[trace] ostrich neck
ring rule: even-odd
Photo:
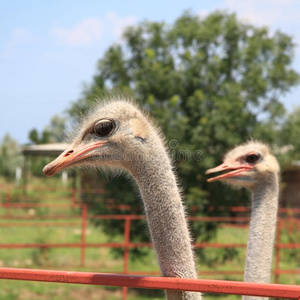
[[[160,152],[156,147],[155,153],[151,153],[146,157],[142,157],[136,165],[131,165],[130,171],[138,183],[142,198],[144,203],[145,211],[153,243],[155,249],[162,274],[168,277],[193,278],[197,278],[196,269],[191,244],[191,240],[185,216],[184,209],[173,171],[168,157],[163,148]],[[178,300],[184,299],[189,300],[201,299],[201,294],[193,292],[170,291],[166,291],[167,299]]]
[[[278,178],[277,174],[273,174],[264,180],[263,180],[252,189],[252,206],[249,236],[247,248],[246,265],[245,269],[244,280],[248,282],[256,282],[269,283],[271,276],[272,259],[274,239],[275,235],[277,219],[278,199],[279,190],[278,183]],[[251,297],[243,297],[243,300],[258,299],[265,299],[267,298]]]

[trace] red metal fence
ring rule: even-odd
[[[34,281],[66,283],[83,284],[95,285],[128,287],[135,288],[184,290],[198,292],[225,294],[258,296],[291,299],[300,299],[300,286],[292,285],[250,283],[234,281],[208,280],[158,277],[150,277],[126,275],[97,273],[79,272],[71,272],[47,270],[17,269],[5,268],[0,268],[0,279],[8,279]]]
[[[75,205],[81,208],[81,216],[76,215],[70,216],[58,215],[38,217],[39,216],[14,216],[10,213],[0,216],[0,219],[26,219],[28,223],[0,223],[0,227],[39,226],[80,226],[81,222],[81,243],[46,243],[40,244],[34,243],[18,244],[20,243],[6,244],[0,243],[0,248],[12,249],[29,248],[77,248],[81,249],[81,265],[85,266],[85,252],[87,248],[120,248],[124,249],[123,266],[122,274],[135,274],[135,272],[130,271],[128,267],[129,255],[130,248],[148,247],[152,247],[152,243],[138,242],[131,242],[130,237],[130,229],[132,225],[132,221],[146,219],[141,215],[88,215],[88,205]],[[105,243],[90,243],[86,242],[87,224],[89,220],[94,220],[96,219],[117,220],[124,221],[124,225],[123,242]],[[296,228],[300,228],[300,220],[296,218],[290,217],[287,219],[278,218],[277,235],[275,245],[275,267],[273,271],[275,275],[275,282],[278,283],[280,274],[300,274],[300,269],[295,269],[289,270],[280,268],[281,249],[300,249],[300,243],[282,243],[281,240],[283,229],[292,230],[291,225],[296,224]],[[189,217],[190,222],[221,222],[224,224],[234,222],[248,222],[250,218],[242,217]],[[194,243],[194,248],[246,248],[246,244],[242,243],[230,243],[228,244],[207,242],[205,243]],[[242,274],[243,270],[221,271],[202,271],[200,275],[221,274]],[[58,207],[51,205],[33,205],[16,204],[10,205],[10,209],[29,207]],[[76,219],[79,221],[65,222],[67,218]],[[246,226],[241,224],[231,224],[231,226]],[[40,223],[30,221],[41,219]],[[61,205],[60,208],[69,208]],[[157,271],[150,274],[159,274]],[[58,220],[64,220],[59,223]],[[53,222],[48,221],[53,219]],[[49,219],[46,221],[41,220]]]
[[[148,288],[177,289],[215,293],[224,293],[246,295],[277,297],[295,299],[300,299],[300,287],[287,285],[266,285],[214,280],[194,280],[152,277],[124,276],[128,274],[137,274],[129,269],[129,252],[131,248],[146,247],[152,247],[151,243],[131,243],[130,232],[132,221],[146,218],[140,215],[89,215],[87,205],[78,204],[76,200],[76,194],[73,189],[69,204],[45,203],[15,203],[11,201],[10,191],[6,195],[6,200],[0,206],[6,210],[5,214],[0,216],[0,220],[5,219],[15,220],[26,219],[26,223],[22,222],[21,226],[77,226],[81,226],[81,243],[65,243],[39,244],[35,243],[29,244],[0,244],[0,248],[12,249],[23,248],[81,248],[81,265],[85,265],[85,252],[87,248],[120,248],[124,250],[122,275],[111,275],[95,273],[70,272],[21,269],[15,269],[1,268],[0,279],[13,279],[76,283]],[[278,218],[277,234],[275,246],[275,266],[273,271],[275,275],[275,283],[279,282],[280,274],[300,274],[300,269],[285,270],[280,268],[281,249],[300,249],[300,241],[296,243],[282,243],[282,233],[284,229],[291,232],[293,228],[300,229],[300,222],[299,217],[300,209],[280,209],[280,213],[285,216]],[[123,242],[115,243],[87,243],[86,238],[88,221],[96,219],[116,219],[124,222]],[[18,208],[31,208],[44,207],[66,209],[81,208],[81,215],[50,215],[41,217],[35,216],[13,216],[12,211]],[[190,222],[220,222],[225,226],[247,226],[250,217],[190,217]],[[194,243],[195,248],[245,248],[247,244]],[[221,271],[219,274],[243,274],[242,270]],[[229,209],[234,212],[249,211],[244,207],[233,207]],[[20,226],[19,222],[7,224],[3,222],[0,227],[15,226]],[[123,299],[126,299],[127,289],[123,289]],[[202,272],[201,276],[213,273],[208,271]],[[77,221],[67,222],[66,219],[76,219]],[[39,223],[30,221],[44,219]],[[121,209],[127,209],[131,208],[122,206]],[[156,271],[150,274],[157,274]],[[214,274],[219,272],[214,270]]]

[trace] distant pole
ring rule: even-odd
[[[15,177],[16,181],[16,185],[20,185],[22,174],[22,169],[19,167],[16,168]]]
[[[63,171],[62,174],[62,182],[63,186],[67,186],[68,180],[68,173],[65,171]]]
[[[86,241],[86,231],[87,223],[88,209],[87,205],[83,205],[81,206],[82,210],[81,216],[82,218],[81,237],[81,266],[83,267],[85,264],[85,259]]]
[[[24,157],[23,174],[24,174],[23,179],[23,195],[24,197],[27,193],[27,183],[28,179],[27,181],[28,173],[28,157],[26,154]]]

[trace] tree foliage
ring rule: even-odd
[[[224,152],[235,145],[244,142],[250,138],[261,139],[272,144],[277,141],[276,129],[285,112],[280,99],[294,86],[299,83],[299,76],[292,67],[294,44],[291,37],[279,31],[273,34],[265,27],[256,27],[238,20],[235,14],[217,11],[202,19],[190,12],[186,12],[170,25],[157,22],[145,22],[127,29],[124,34],[124,44],[112,45],[100,60],[92,84],[86,87],[82,98],[73,104],[68,113],[75,119],[75,112],[80,111],[84,113],[97,97],[112,91],[119,91],[133,97],[153,115],[167,137],[184,190],[186,205],[198,208],[192,212],[200,216],[209,214],[208,206],[213,205],[247,205],[245,190],[231,192],[227,187],[217,183],[207,184],[204,176],[205,170],[219,163]],[[136,198],[132,193],[130,188],[121,177],[106,185],[106,197],[113,197],[121,202],[136,205]],[[199,224],[192,228],[196,239],[209,239],[214,232],[215,224]],[[149,237],[138,226],[132,235],[134,239],[145,240]],[[111,222],[106,228],[109,232],[113,227],[117,233],[123,229],[118,225]]]
[[[281,151],[279,151],[278,155],[281,161],[283,166],[289,166],[295,164],[299,165],[300,157],[300,138],[299,140],[300,134],[300,105],[292,112],[288,114],[279,132],[279,146]]]
[[[11,136],[7,135],[5,135],[0,145],[0,174],[5,177],[9,180],[11,180],[15,178],[16,169],[22,167],[23,163],[23,160],[20,154],[20,149],[18,144]]]
[[[64,141],[66,129],[66,118],[58,115],[54,115],[51,119],[49,124],[39,133],[37,129],[32,129],[29,133],[29,139],[32,144],[42,144],[62,142]],[[29,157],[28,160],[30,165],[30,169],[33,175],[38,176],[44,176],[42,172],[43,167],[46,165],[49,160],[48,158],[36,156],[37,157]]]
[[[56,115],[54,115],[51,119],[49,125],[45,127],[43,131],[39,133],[36,129],[32,129],[29,133],[29,137],[30,141],[34,144],[42,144],[49,143],[62,142],[64,139],[64,137],[66,129],[66,119],[67,118]]]

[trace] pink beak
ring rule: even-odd
[[[71,145],[62,153],[54,160],[48,164],[44,167],[43,172],[46,176],[52,176],[56,174],[56,173],[69,166],[84,159],[92,156],[90,152],[91,151],[102,146],[108,142],[104,141],[99,141],[91,144],[86,145],[82,144],[78,144],[74,143]]]
[[[242,163],[234,161],[234,162],[225,163],[225,162],[218,166],[214,168],[207,170],[205,174],[209,174],[224,171],[229,171],[218,176],[210,178],[206,181],[211,182],[224,179],[225,178],[229,178],[238,176],[245,172],[250,170],[254,168],[253,167],[252,165],[246,163]]]

